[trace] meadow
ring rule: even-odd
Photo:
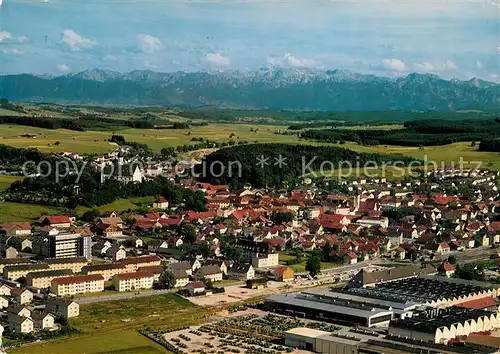
[[[43,152],[56,153],[67,151],[83,154],[100,154],[116,149],[116,144],[107,141],[114,133],[124,136],[127,141],[133,141],[146,144],[155,152],[159,152],[163,147],[174,147],[192,143],[192,138],[202,138],[220,142],[229,141],[232,133],[234,140],[246,140],[250,142],[273,142],[296,143],[298,139],[292,135],[278,135],[273,132],[286,129],[282,126],[247,124],[240,124],[218,123],[205,126],[196,126],[189,129],[125,129],[114,132],[96,131],[87,131],[83,132],[61,129],[55,130],[32,127],[12,125],[0,125],[0,144],[23,148],[36,148]],[[26,138],[18,136],[24,133],[37,133],[37,138]]]
[[[14,181],[20,180],[23,178],[19,176],[0,175],[0,191],[7,189]]]
[[[80,316],[71,320],[70,325],[81,331],[82,335],[74,336],[26,347],[11,349],[9,353],[19,353],[33,354],[52,353],[121,354],[128,354],[143,353],[147,354],[168,353],[165,349],[137,333],[136,329],[161,327],[162,329],[175,328],[201,323],[207,315],[213,314],[213,310],[196,306],[176,294],[166,294],[148,297],[81,305]]]

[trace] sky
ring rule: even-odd
[[[134,70],[149,70],[165,72],[189,71],[252,70],[263,68],[291,68],[342,69],[388,76],[403,76],[410,72],[433,73],[446,78],[467,79],[477,77],[491,81],[500,81],[500,0],[218,0],[0,0],[0,70],[1,74],[28,73],[59,75],[95,68],[126,72]]]

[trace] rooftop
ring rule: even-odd
[[[55,282],[59,285],[63,285],[74,284],[83,282],[94,281],[100,281],[100,280],[104,281],[104,278],[100,275],[96,274],[94,275],[81,275],[77,276],[69,277],[58,278],[53,280]]]

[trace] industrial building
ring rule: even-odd
[[[391,321],[388,334],[393,337],[408,339],[430,343],[435,343],[446,344],[449,340],[454,339],[460,336],[468,336],[469,334],[494,330],[500,328],[500,313],[482,310],[473,310],[456,307],[452,307],[443,309],[432,308],[416,313],[411,317]]]
[[[292,316],[326,321],[339,324],[354,325],[361,325],[369,327],[376,325],[387,325],[393,317],[393,311],[386,306],[374,306],[365,302],[358,301],[332,296],[309,292],[289,294],[276,294],[265,298],[264,307],[266,310]]]

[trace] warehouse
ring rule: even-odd
[[[434,308],[426,310],[414,315],[413,317],[391,321],[389,328],[389,335],[395,337],[409,339],[431,343],[436,343],[445,344],[450,340],[458,337],[480,332],[489,331],[500,328],[500,314],[488,311],[480,310],[473,310],[455,307],[443,309],[438,309]]]
[[[350,325],[361,325],[369,327],[376,325],[387,325],[393,317],[393,311],[385,308],[376,307],[370,304],[347,299],[335,298],[313,293],[298,293],[294,294],[277,294],[265,298],[264,306],[266,310],[288,315],[299,317],[326,321],[334,323]]]

